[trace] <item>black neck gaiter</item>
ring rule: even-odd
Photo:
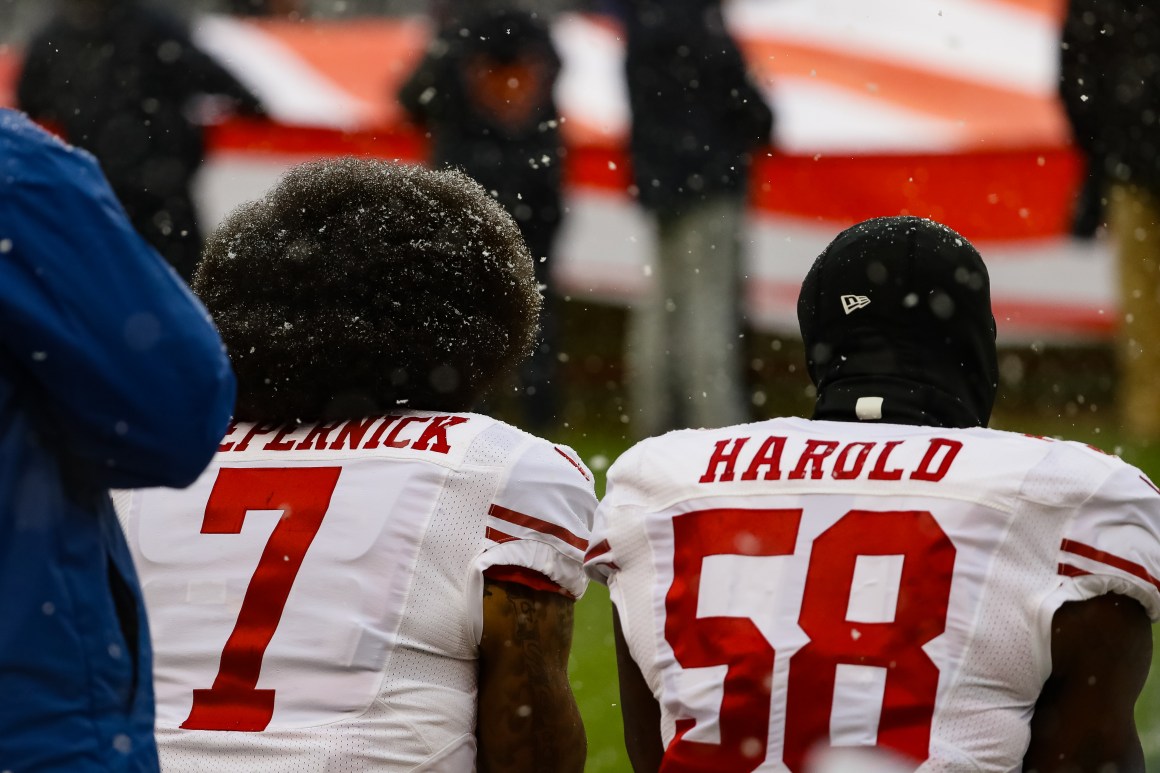
[[[893,424],[955,428],[982,426],[977,415],[956,396],[932,386],[905,379],[889,377],[875,377],[863,379],[854,378],[834,384],[818,395],[812,419],[831,421],[878,421]],[[868,419],[859,416],[858,401],[867,399],[881,399],[881,403],[874,403],[878,408],[878,419]]]

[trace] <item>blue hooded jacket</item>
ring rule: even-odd
[[[107,489],[190,484],[212,457],[232,410],[235,385],[223,347],[204,309],[159,256],[134,233],[93,158],[40,130],[19,112],[0,109],[0,696],[0,770],[16,772],[156,771],[151,647],[139,585]]]

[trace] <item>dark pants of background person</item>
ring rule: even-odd
[[[520,227],[533,258],[536,280],[543,290],[544,302],[541,318],[541,332],[534,353],[522,364],[519,375],[523,417],[527,430],[536,433],[552,428],[558,423],[561,404],[559,380],[559,312],[560,300],[555,292],[550,273],[552,247],[560,222],[531,219],[520,223]]]
[[[203,244],[203,237],[197,221],[197,214],[190,190],[187,186],[162,195],[132,187],[114,185],[114,189],[136,231],[157,250],[185,281],[189,281],[199,260]]]

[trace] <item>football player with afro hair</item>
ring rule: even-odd
[[[441,411],[465,411],[530,353],[534,346],[541,304],[530,257],[514,221],[479,186],[463,174],[346,158],[305,164],[290,171],[266,197],[237,209],[210,237],[192,285],[209,310],[224,338],[241,385],[235,419],[255,421],[355,418],[404,406]]]
[[[158,747],[166,770],[284,771],[290,759],[313,770],[582,771],[586,752],[585,733],[567,675],[575,601],[587,587],[582,563],[596,502],[591,474],[574,452],[469,409],[532,352],[542,303],[530,256],[515,222],[480,186],[462,173],[347,158],[308,163],[290,170],[264,198],[240,207],[211,235],[193,283],[226,343],[239,383],[235,418],[207,472],[186,491],[147,490],[120,504],[145,587],[156,652]],[[245,590],[241,605],[200,603],[192,593],[167,594],[163,588],[193,586],[203,574]],[[249,524],[247,512],[282,510],[271,533]]]

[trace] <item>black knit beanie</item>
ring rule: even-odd
[[[840,233],[814,262],[803,283],[798,302],[798,318],[805,346],[808,371],[818,391],[814,419],[871,421],[951,427],[987,426],[998,384],[995,321],[991,311],[988,272],[978,252],[964,237],[944,225],[920,217],[898,216],[867,220]]]

